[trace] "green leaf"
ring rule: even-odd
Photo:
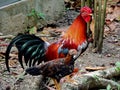
[[[26,15],[28,16],[34,16],[34,14],[32,13],[28,14]]]
[[[45,19],[45,15],[42,13],[39,13],[37,14],[38,16],[39,17],[43,19]]]
[[[99,77],[96,75],[94,75],[93,78],[98,82],[99,81]]]
[[[33,10],[30,12],[35,13],[36,12],[35,9],[31,9]]]
[[[118,87],[118,90],[120,90],[120,84]]]
[[[115,65],[118,67],[120,67],[120,62],[116,62]]]
[[[109,90],[111,90],[111,86],[112,85],[108,84],[106,89]]]
[[[116,66],[115,70],[118,72],[120,72],[120,62],[116,62],[115,64]]]
[[[31,34],[35,34],[37,32],[37,28],[35,26],[31,28],[30,27],[29,32]]]

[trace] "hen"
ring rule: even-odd
[[[26,69],[26,72],[29,73],[29,74],[34,76],[35,74],[35,76],[38,75],[42,75],[46,77],[50,77],[54,80],[57,90],[60,90],[59,84],[58,83],[62,77],[63,77],[72,73],[74,69],[74,64],[75,60],[79,57],[79,53],[74,49],[71,49],[65,58],[61,58],[54,60],[49,61],[39,65],[31,67]]]

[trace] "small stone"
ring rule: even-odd
[[[103,58],[102,57],[101,53],[100,55],[98,55],[99,58]]]
[[[105,56],[110,57],[111,57],[111,54],[108,54]]]
[[[0,36],[2,36],[4,34],[0,32]]]

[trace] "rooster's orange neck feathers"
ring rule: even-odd
[[[66,32],[63,36],[64,39],[70,38],[75,41],[77,45],[82,44],[86,39],[86,23],[84,19],[83,19],[81,15],[77,16],[77,17],[74,21],[73,23]]]

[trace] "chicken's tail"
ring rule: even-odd
[[[24,34],[20,34],[18,35],[14,38],[12,40],[8,46],[6,51],[5,60],[6,66],[8,71],[10,71],[9,66],[9,55],[12,47],[15,45],[18,50],[18,58],[19,62],[22,67],[23,68],[24,68],[22,58],[24,55],[24,60],[26,64],[27,65],[29,61],[29,66],[31,66],[31,63],[33,66],[36,62],[40,63],[41,61],[39,59],[44,57],[46,49],[46,48],[48,44],[46,44],[46,42],[41,39],[40,38],[35,36],[36,35]],[[35,60],[32,62],[33,58]]]
[[[27,68],[26,71],[27,73],[31,75],[36,76],[41,74],[40,71],[40,69],[36,67],[29,67],[31,68]]]

